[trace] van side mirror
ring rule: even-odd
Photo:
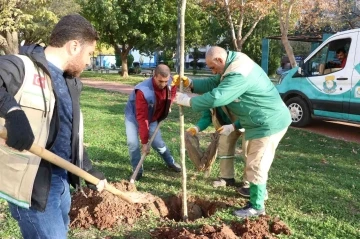
[[[308,62],[304,63],[304,60],[301,60],[299,63],[298,74],[298,76],[304,76],[308,74]]]

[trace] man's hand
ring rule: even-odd
[[[90,183],[86,181],[86,186],[92,190],[101,192],[106,186],[107,182],[103,173],[93,168],[92,168],[88,171],[87,171],[88,173],[97,178],[100,179],[100,180],[98,184],[99,185],[95,185]]]
[[[144,153],[145,155],[149,154],[150,150],[150,147],[148,147],[148,144],[143,144],[142,146],[142,150],[141,150],[143,155]]]
[[[231,132],[232,132],[236,129],[235,128],[233,124],[228,124],[230,125],[224,125],[218,129],[216,130],[222,135],[228,136]]]
[[[191,97],[190,97],[186,94],[178,92],[177,92],[175,97],[174,102],[180,105],[186,106],[189,107],[191,106],[190,99],[191,101]]]
[[[186,131],[188,133],[192,136],[195,136],[199,131],[198,127],[195,126],[195,127],[188,128]]]
[[[35,138],[28,119],[23,110],[14,110],[9,112],[5,116],[5,126],[7,130],[7,138],[6,143],[8,146],[21,151],[30,149],[33,143]]]
[[[180,76],[178,75],[174,75],[173,78],[171,85],[171,86],[175,86],[179,87],[180,85],[181,79],[180,81]],[[192,82],[193,81],[189,78],[185,76],[182,77],[183,83],[184,88],[189,87]]]

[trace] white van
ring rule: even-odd
[[[292,121],[293,126],[301,127],[307,125],[313,117],[342,121],[360,122],[360,35],[359,37],[360,29],[353,29],[355,30],[343,31],[331,36],[310,54],[299,67],[295,67],[282,77],[276,87],[291,113]]]

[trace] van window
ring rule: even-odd
[[[351,42],[351,38],[346,38],[344,39],[340,39],[332,41],[327,44],[321,49],[308,61],[309,70],[308,74],[312,76],[325,75],[338,71],[344,68],[346,64],[347,54],[350,47]]]

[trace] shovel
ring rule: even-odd
[[[68,171],[77,176],[82,178],[86,181],[95,185],[99,184],[101,180],[93,176],[82,169],[78,167],[64,159],[60,157],[40,146],[34,143],[33,143],[31,147],[28,151],[41,158]],[[131,192],[124,192],[117,189],[111,185],[106,182],[104,189],[109,192],[113,194],[118,196],[129,203],[151,203],[155,201],[155,197],[149,193]],[[0,137],[7,140],[7,132],[5,127],[0,125]]]
[[[142,154],[141,158],[139,162],[130,179],[130,183],[133,184],[135,183],[135,179],[140,169],[142,164],[145,159],[147,154]],[[157,125],[149,141],[148,140],[147,146],[150,147],[159,129],[162,122],[161,120]]]

